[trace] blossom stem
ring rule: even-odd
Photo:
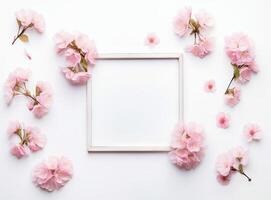
[[[194,46],[196,43],[196,39],[197,33],[195,31],[194,36]]]
[[[243,172],[239,170],[239,173],[243,175],[247,178],[249,182],[252,180],[248,175]]]
[[[227,94],[231,84],[233,81],[235,77],[236,76],[233,76],[227,87],[227,88],[224,94]]]
[[[13,38],[15,39],[12,41],[12,45],[14,45],[14,44],[19,37],[24,33],[26,29],[24,29],[20,32],[22,33],[17,34],[17,36]]]

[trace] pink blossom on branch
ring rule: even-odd
[[[29,77],[30,71],[26,69],[17,68],[14,72],[10,74],[6,82],[5,83],[4,90],[5,88],[4,95],[7,104],[9,105],[15,96],[21,95],[27,97],[29,101],[28,104],[28,109],[33,112],[34,115],[39,118],[43,117],[48,111],[51,105],[52,99],[52,92],[51,88],[48,83],[40,82],[37,83],[35,90],[35,92],[31,93],[29,89],[27,88],[27,84]]]
[[[33,183],[42,189],[46,190],[50,192],[57,190],[58,190],[62,187],[72,178],[73,172],[73,167],[71,161],[64,157],[50,157],[49,159],[41,163],[37,166],[35,168],[33,174]]]
[[[205,31],[209,29],[213,26],[213,19],[209,14],[204,11],[201,11],[195,14],[195,18],[192,17],[192,9],[190,8],[184,8],[178,15],[175,19],[173,24],[175,33],[180,37],[184,37],[184,36],[189,34],[194,36],[194,44],[187,47],[186,50],[196,56],[200,58],[204,58],[206,55],[210,54],[213,50],[213,43],[212,39],[207,38],[203,33]]]
[[[40,150],[43,149],[46,143],[46,139],[45,135],[42,134],[38,128],[29,126],[25,128],[22,124],[17,121],[13,121],[12,123],[11,121],[7,130],[8,133],[10,137],[8,138],[16,137],[16,135],[19,139],[19,140],[18,144],[14,144],[11,148],[10,150],[11,154],[15,156],[19,159],[23,157],[28,155],[29,151],[35,152]]]
[[[249,180],[247,181],[251,181],[251,178],[244,172],[244,168],[248,163],[248,152],[242,147],[236,147],[227,152],[222,154],[218,156],[215,167],[216,168],[217,178],[218,182],[223,185],[228,185],[230,181],[231,176],[236,172],[237,172],[244,176]]]
[[[235,87],[231,89],[228,89],[227,95],[226,93],[224,97],[225,102],[228,106],[233,107],[239,103],[240,102],[240,98],[241,92],[239,87]]]
[[[253,74],[257,73],[259,70],[255,60],[254,47],[251,40],[248,37],[248,36],[243,33],[235,33],[230,36],[225,38],[225,49],[226,53],[230,60],[233,68],[233,74],[232,78],[229,83],[225,92],[225,95],[233,96],[232,91],[234,90],[230,88],[230,87],[233,81],[236,81],[242,84],[247,83],[251,79]],[[236,101],[232,104],[227,104],[231,106],[236,105],[237,101]]]
[[[28,42],[29,39],[27,35],[26,36],[26,31],[33,28],[34,29],[39,33],[43,33],[45,30],[45,21],[42,15],[32,10],[28,9],[28,10],[23,9],[18,11],[15,14],[18,26],[18,32],[16,36],[14,38],[12,42],[12,46],[16,41],[18,39],[19,39],[23,42]]]
[[[198,58],[203,58],[210,53],[213,49],[213,44],[212,39],[204,38],[202,38],[198,40],[200,41],[190,46],[188,46],[186,50],[191,53],[195,56],[200,57]]]
[[[172,149],[169,154],[169,157],[172,163],[176,164],[179,167],[188,170],[195,168],[201,161],[204,155],[204,145],[203,143],[204,139],[203,134],[203,130],[199,125],[192,123],[191,124],[185,125],[181,124],[177,124],[173,133],[173,139],[172,137],[171,147]]]
[[[79,85],[86,84],[88,80],[91,76],[89,67],[95,66],[95,62],[97,55],[97,51],[94,42],[90,40],[88,36],[84,34],[73,35],[69,33],[64,32],[56,33],[55,39],[56,45],[56,49],[57,53],[63,53],[65,56],[68,63],[69,63],[67,67],[62,68],[62,71],[68,81],[69,80],[72,84]]]

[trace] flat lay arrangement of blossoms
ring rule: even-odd
[[[225,39],[225,47],[226,53],[230,60],[233,68],[233,75],[229,83],[225,92],[225,103],[232,107],[239,103],[240,99],[240,88],[237,86],[231,88],[231,85],[234,80],[239,83],[243,84],[247,82],[251,79],[252,75],[258,72],[258,67],[256,63],[255,58],[254,48],[252,42],[248,36],[243,33],[235,33]]]
[[[58,190],[62,187],[72,178],[73,172],[73,167],[71,161],[65,157],[61,156],[55,157],[57,156],[54,156],[36,166],[33,173],[33,183],[42,189],[43,189],[50,192],[57,190]]]
[[[194,37],[194,43],[186,48],[187,51],[200,58],[203,58],[212,52],[214,44],[213,43],[213,38],[207,37],[207,36],[203,34],[210,29],[214,24],[213,18],[207,13],[204,11],[199,11],[199,12],[195,14],[195,18],[192,18],[192,9],[189,7],[187,7],[182,10],[179,13],[176,17],[174,21],[174,30],[176,34],[180,37],[183,37],[187,35],[190,35]]]
[[[18,25],[18,29],[17,33],[14,37],[13,42],[12,40],[12,45],[19,39],[23,42],[28,42],[29,40],[29,38],[27,34],[26,33],[27,30],[32,29],[36,30],[39,33],[43,33],[45,30],[45,21],[42,15],[38,13],[35,11],[28,9],[23,9],[21,10],[20,10],[15,13],[16,19]]]
[[[74,85],[85,85],[92,75],[91,71],[95,64],[96,59],[98,55],[95,44],[87,35],[79,33],[73,34],[63,31],[56,34],[54,38],[55,42],[55,48],[58,55],[63,55],[67,61],[67,65],[61,69],[62,72],[67,80]],[[233,75],[226,89],[224,97],[225,103],[232,108],[240,102],[241,91],[239,86],[235,84],[232,88],[233,83],[245,84],[259,71],[255,59],[254,47],[250,38],[243,33],[235,33],[225,39],[225,51],[233,68]],[[204,132],[202,127],[195,123],[191,123],[185,124],[180,122],[176,126],[173,132],[172,140],[170,145],[171,149],[168,155],[172,163],[181,169],[188,170],[194,169],[200,164],[204,157],[205,149],[204,140]],[[48,113],[52,103],[52,90],[49,84],[41,81],[36,83],[33,91],[29,90],[28,83],[31,71],[27,69],[19,68],[10,74],[4,85],[4,96],[6,102],[9,106],[16,96],[22,96],[27,98],[28,102],[27,107],[37,118],[41,118]],[[187,51],[196,57],[203,58],[208,55],[213,51],[214,46],[212,37],[207,36],[208,32],[214,25],[214,20],[206,11],[200,11],[192,15],[192,8],[186,7],[177,15],[174,21],[174,30],[177,35],[182,38],[189,35],[193,37],[194,43],[186,47]],[[37,187],[50,192],[58,190],[71,180],[73,173],[73,166],[71,161],[63,156],[55,156],[37,165],[33,171],[33,182]],[[37,127],[27,126],[18,121],[10,121],[7,132],[12,145],[9,152],[18,159],[28,156],[32,152],[36,152],[42,150],[45,146],[47,141],[45,136]],[[245,172],[245,168],[248,164],[248,151],[242,147],[238,146],[218,156],[216,161],[215,168],[218,182],[223,185],[227,185],[234,174],[239,174],[247,178],[248,182],[252,180]],[[42,15],[30,9],[22,9],[15,13],[18,29],[17,33],[12,42],[12,46],[18,39],[25,43],[29,41],[28,31],[33,30],[42,34],[45,30],[45,21]],[[262,139],[262,130],[257,123],[248,123],[243,128],[243,136],[248,143]],[[224,112],[219,112],[216,116],[216,126],[222,129],[226,129],[230,127],[231,119],[229,114]],[[160,40],[156,34],[150,32],[145,39],[145,45],[152,47],[159,44]],[[212,79],[205,82],[204,87],[204,91],[208,93],[213,93],[216,89],[216,82]],[[25,49],[25,55],[29,60],[33,59]]]
[[[223,185],[227,185],[229,183],[232,176],[234,174],[237,172],[247,178],[248,181],[251,181],[251,179],[244,171],[244,167],[247,166],[248,162],[248,151],[242,147],[240,146],[229,150],[231,151],[222,154],[218,156],[216,164],[217,179],[219,183]]]
[[[16,143],[18,144],[13,144],[10,150],[11,154],[15,156],[19,159],[28,155],[30,151],[32,152],[36,152],[44,148],[44,147],[46,143],[46,139],[45,135],[41,133],[39,129],[36,127],[28,126],[24,126],[24,124],[17,121],[13,121],[9,123],[9,125],[7,131],[9,138],[12,139],[15,137],[20,140]]]
[[[91,77],[90,68],[95,65],[95,59],[97,56],[97,51],[94,42],[90,40],[88,36],[84,34],[78,34],[74,35],[67,32],[60,32],[55,35],[56,50],[58,54],[64,55],[68,63],[67,67],[62,68],[62,71],[66,78],[73,84],[79,85],[86,84],[89,78]]]
[[[181,168],[188,170],[195,168],[200,163],[203,158],[204,154],[204,143],[203,131],[202,127],[197,124],[193,123],[190,123],[186,125],[185,125],[181,123],[177,124],[173,132],[173,135],[171,143],[171,150],[169,153],[169,155],[171,162]]]
[[[11,73],[5,83],[4,90],[6,103],[9,105],[16,95],[17,96],[25,96],[28,100],[28,104],[27,106],[30,112],[31,111],[35,116],[35,117],[40,118],[42,117],[48,112],[52,102],[52,90],[49,84],[44,82],[39,82],[36,84],[34,92],[32,92],[28,89],[27,84],[30,74],[31,73],[29,69],[18,68],[13,72]]]

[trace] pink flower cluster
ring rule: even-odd
[[[204,11],[201,11],[195,14],[195,18],[192,18],[192,8],[188,7],[182,10],[177,16],[174,21],[174,29],[176,34],[180,37],[184,37],[184,36],[189,34],[194,36],[194,44],[187,47],[187,51],[198,57],[203,58],[210,53],[213,49],[213,40],[212,38],[208,38],[204,35],[202,34],[212,27],[214,23],[212,18],[209,14]]]
[[[45,29],[45,21],[42,15],[32,10],[25,10],[24,9],[17,11],[15,14],[18,26],[18,32],[14,39],[12,43],[13,44],[15,43],[17,39],[19,39],[24,42],[26,42],[28,41],[28,37],[25,33],[27,29],[33,28],[39,33],[43,33]]]
[[[222,184],[223,185],[227,185],[230,181],[231,176],[236,172],[238,172],[242,175],[246,177],[251,182],[251,178],[246,175],[244,171],[244,167],[248,164],[248,151],[243,148],[244,147],[239,146],[239,147],[234,148],[228,152],[223,154],[219,155],[216,162],[216,166],[217,178],[218,182]]]
[[[46,161],[45,161],[40,164],[34,169],[33,178],[33,183],[37,185],[39,187],[50,192],[55,191],[53,190],[58,190],[62,187],[72,178],[73,172],[73,167],[71,161],[64,157],[51,157]]]
[[[56,49],[57,53],[63,54],[68,62],[68,67],[63,67],[62,71],[67,79],[73,84],[79,84],[77,85],[85,84],[91,76],[89,66],[95,66],[95,58],[97,57],[97,53],[95,45],[93,41],[91,41],[87,35],[81,34],[74,35],[66,32],[60,32],[55,35]]]
[[[199,125],[192,123],[185,125],[184,125],[180,123],[178,124],[177,124],[174,130],[173,137],[171,144],[172,149],[169,154],[170,160],[175,164],[181,168],[188,170],[189,170],[196,167],[201,161],[204,155],[204,148],[203,143],[204,139],[203,134],[203,130]]]
[[[30,74],[30,70],[26,69],[19,68],[14,71],[14,72],[10,74],[6,82],[4,87],[5,89],[5,99],[7,104],[9,105],[15,96],[22,95],[28,98],[29,102],[28,103],[28,109],[33,112],[33,113],[37,118],[41,118],[42,117],[47,113],[52,102],[52,91],[50,86],[46,83],[42,82],[38,82],[35,88],[35,92],[32,94],[28,88],[27,89],[26,83],[28,82]]]
[[[28,155],[29,151],[36,152],[44,148],[44,147],[46,143],[46,139],[45,135],[41,134],[39,129],[35,127],[28,126],[24,127],[25,126],[17,121],[11,121],[9,125],[7,132],[10,138],[12,138],[17,135],[19,139],[19,143],[15,145],[13,145],[10,151],[12,155],[16,156],[19,159],[23,157]]]
[[[248,36],[242,33],[235,33],[225,39],[225,47],[226,53],[230,59],[234,70],[232,79],[231,80],[225,92],[225,101],[227,105],[231,106],[235,106],[240,100],[240,89],[235,87],[234,86],[231,90],[230,86],[234,79],[235,80],[240,83],[243,84],[247,82],[251,79],[252,75],[253,74],[259,72],[258,67],[255,61],[255,56],[253,46],[251,41],[248,37]]]

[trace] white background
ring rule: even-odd
[[[0,58],[1,62],[0,73],[0,85],[2,85],[10,72],[19,67],[28,67],[33,70],[32,81],[43,80],[51,82],[54,89],[54,103],[48,115],[41,120],[35,119],[25,106],[25,99],[17,98],[10,107],[6,107],[2,97],[0,101],[0,199],[44,200],[81,199],[153,200],[180,199],[237,200],[267,199],[271,197],[270,182],[271,159],[269,155],[271,150],[270,104],[271,100],[270,86],[271,80],[270,42],[270,2],[266,0],[243,1],[231,0],[224,1],[210,0],[179,1],[147,0],[130,1],[126,0],[105,1],[105,0],[88,1],[78,0],[74,1],[54,0],[11,0],[2,2],[0,10]],[[170,163],[166,154],[88,154],[86,150],[85,87],[75,87],[68,84],[59,71],[59,67],[64,65],[63,60],[56,56],[52,36],[59,30],[78,31],[86,33],[95,40],[99,51],[103,53],[122,52],[182,52],[186,44],[192,41],[188,39],[180,39],[172,32],[172,21],[177,12],[186,5],[191,5],[195,10],[204,9],[215,15],[216,27],[210,32],[216,39],[216,47],[214,53],[202,60],[185,53],[185,118],[189,121],[195,121],[204,125],[206,134],[206,155],[201,165],[194,170],[187,172],[178,169]],[[249,34],[255,43],[257,59],[261,71],[246,85],[242,87],[241,103],[232,109],[225,106],[223,102],[223,93],[232,73],[229,61],[224,52],[224,36],[237,31],[243,31]],[[51,155],[65,155],[73,161],[74,169],[74,178],[58,192],[48,193],[36,188],[31,181],[32,168]],[[18,160],[9,154],[9,144],[6,132],[7,123],[12,119],[17,119],[40,127],[47,136],[48,143],[45,149],[22,160]],[[252,178],[252,182],[248,183],[245,178],[238,175],[234,176],[229,186],[224,187],[218,184],[215,177],[214,165],[217,155],[237,145],[248,146],[250,153],[250,162],[246,170]],[[31,42],[27,45],[17,42],[15,46],[11,46],[11,41],[16,30],[14,12],[21,8],[32,8],[42,13],[46,19],[47,27],[46,33],[41,36],[35,33],[29,33]],[[261,142],[247,145],[241,134],[244,125],[249,122],[259,123],[264,131],[264,137]],[[228,112],[231,116],[231,127],[226,130],[216,128],[215,121],[216,114],[222,111]],[[144,46],[144,38],[150,32],[154,32],[160,37],[161,43],[153,49]],[[203,85],[207,79],[216,79],[217,91],[213,94],[204,94]],[[23,54],[26,47],[33,58],[30,62]]]

